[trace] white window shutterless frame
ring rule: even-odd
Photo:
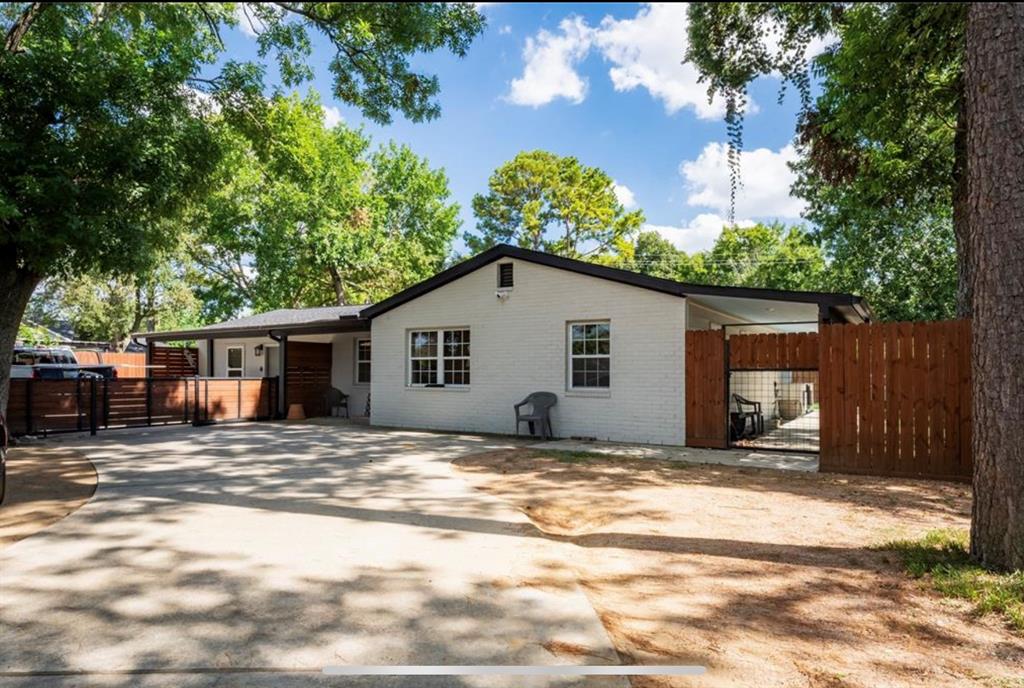
[[[409,332],[408,367],[408,387],[441,386],[465,387],[470,385],[470,330],[466,328],[458,329],[416,330]]]
[[[569,322],[567,336],[569,390],[610,390],[610,323],[606,321]]]

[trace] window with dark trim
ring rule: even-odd
[[[512,288],[514,285],[514,267],[512,263],[500,263],[498,266],[498,288]]]
[[[470,329],[452,329],[450,330],[419,330],[410,332],[409,365],[409,386],[468,386],[470,382]]]
[[[369,384],[371,381],[371,368],[372,352],[370,339],[356,339],[356,384]]]

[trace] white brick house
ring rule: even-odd
[[[208,341],[200,350],[200,370],[215,376],[280,375],[282,412],[288,402],[288,370],[297,370],[288,350],[320,351],[332,385],[351,395],[350,410],[360,416],[370,400],[372,425],[474,432],[514,433],[513,404],[535,391],[549,391],[559,398],[552,417],[556,436],[677,445],[685,444],[685,334],[688,329],[714,329],[739,323],[784,331],[782,323],[865,320],[870,316],[862,300],[852,295],[690,285],[508,246],[499,245],[373,306],[276,311],[192,331],[142,334],[150,341],[192,339]],[[263,364],[250,363],[259,346]]]

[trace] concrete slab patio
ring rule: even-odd
[[[564,566],[559,543],[545,538],[517,510],[468,486],[452,472],[449,461],[457,456],[513,446],[506,439],[377,429],[343,424],[273,424],[110,432],[99,437],[56,440],[87,455],[98,469],[99,487],[91,502],[50,528],[0,550],[0,685],[180,686],[393,685],[440,686],[625,685],[622,679],[454,677],[437,679],[357,679],[320,676],[322,666],[342,664],[618,664],[618,658],[596,614],[576,584],[534,587],[529,582],[551,577],[551,571]]]
[[[755,449],[738,449],[724,450],[652,445],[639,445],[566,439],[534,444],[533,448],[560,451],[593,453],[614,456],[674,461],[699,464],[712,464],[740,467],[813,472],[818,471],[818,455]]]

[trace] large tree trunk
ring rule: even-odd
[[[6,413],[10,384],[11,363],[19,326],[32,293],[40,281],[39,277],[15,266],[13,256],[0,262],[0,413]]]
[[[1007,3],[972,3],[968,9],[966,55],[967,131],[969,218],[969,270],[973,294],[973,341],[972,354],[974,433],[974,499],[971,538],[971,552],[985,565],[1005,569],[1024,569],[1024,425],[1021,421],[1021,410],[1024,406],[1024,5]]]

